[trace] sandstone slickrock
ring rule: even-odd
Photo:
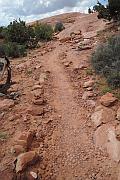
[[[119,139],[117,139],[115,134],[115,130],[112,128],[113,129],[109,129],[108,132],[108,138],[107,149],[108,155],[109,153],[110,158],[117,162],[119,162],[120,160],[120,141],[117,140]]]
[[[92,114],[91,119],[95,125],[97,127],[101,125],[103,122],[104,124],[115,120],[115,112],[111,109],[106,107],[102,107],[100,106],[96,108],[94,113]]]
[[[120,106],[119,109],[117,111],[117,118],[120,122]]]
[[[8,109],[13,107],[14,105],[14,101],[9,99],[5,99],[1,101],[0,102],[0,112],[5,110],[9,110]]]
[[[98,148],[102,149],[106,148],[106,145],[108,141],[108,129],[111,128],[112,128],[112,126],[108,124],[105,124],[101,126],[97,128],[97,129],[94,134],[94,140],[96,148]]]
[[[104,124],[106,125],[103,125],[96,129],[98,130],[95,131],[94,138],[96,148],[99,148],[103,150],[104,149],[106,149],[108,154],[111,159],[117,162],[119,162],[120,160],[120,141],[117,140],[115,133],[115,129],[112,125],[108,124]]]
[[[16,173],[18,173],[22,171],[28,166],[33,164],[36,163],[36,162],[39,158],[38,154],[34,151],[28,151],[30,152],[23,153],[18,156],[16,160],[17,160],[16,163]]]
[[[111,93],[107,93],[101,97],[100,102],[101,104],[107,107],[113,105],[117,99],[118,98],[114,97],[115,96]]]

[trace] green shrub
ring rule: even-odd
[[[120,20],[120,0],[108,0],[108,2],[107,6],[105,6],[98,1],[97,3],[98,4],[94,6],[93,9],[93,10],[98,12],[98,17],[99,19],[103,18],[108,20],[110,21],[111,19],[116,20]]]
[[[51,25],[45,24],[38,24],[40,25],[36,25],[35,30],[35,34],[38,40],[43,40],[47,41],[52,39],[53,35],[53,29]]]
[[[113,87],[120,87],[120,35],[119,35],[111,37],[111,38],[105,43],[99,46],[93,54],[92,57],[92,63],[95,70],[98,74],[102,74],[106,77],[108,84],[109,84]]]
[[[29,35],[27,26],[26,26],[24,21],[21,21],[19,18],[19,21],[15,20],[8,25],[6,29],[5,36],[6,41],[9,42],[16,42],[20,44],[25,44],[29,39]]]
[[[56,32],[60,32],[65,29],[65,28],[62,22],[57,22],[55,26],[54,32],[55,31]]]
[[[4,30],[5,28],[4,27],[0,27],[0,39],[3,39],[4,37]]]
[[[24,45],[20,45],[16,43],[8,42],[10,43],[1,44],[0,47],[0,56],[6,56],[14,58],[23,57],[27,55],[26,49]]]

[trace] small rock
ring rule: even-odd
[[[120,106],[119,109],[117,111],[117,118],[120,122]]]
[[[101,104],[107,107],[112,105],[116,102],[117,98],[116,99],[112,93],[107,93],[101,97],[100,102]]]
[[[45,120],[44,123],[44,124],[48,124],[52,122],[54,120],[51,119],[47,119],[49,120]]]
[[[82,46],[82,45],[78,47],[78,51],[79,49],[80,51],[92,49],[92,46],[90,45],[83,46],[85,45]]]
[[[9,99],[5,99],[1,101],[0,102],[0,112],[5,111],[3,110],[8,110],[8,109],[13,107],[14,105],[14,101]]]
[[[69,62],[65,62],[64,65],[65,67],[69,67],[72,63],[71,61]]]
[[[65,37],[61,39],[60,40],[61,43],[65,43],[66,42],[71,41],[71,37],[69,36],[67,37]]]
[[[30,175],[35,179],[37,179],[38,176],[37,173],[36,173],[32,171],[31,170]]]
[[[16,173],[18,173],[22,171],[28,166],[33,164],[36,163],[36,162],[39,158],[37,153],[34,151],[28,151],[30,152],[23,153],[18,156],[16,160],[17,160],[16,163]]]
[[[33,91],[33,94],[35,98],[36,99],[42,98],[41,97],[43,94],[43,89],[37,89]]]
[[[95,101],[91,100],[87,100],[87,104],[92,107],[95,107],[96,103]]]
[[[78,67],[80,69],[84,69],[88,67],[86,66],[88,66],[86,62],[85,63],[84,61],[80,63]]]
[[[39,106],[38,106],[34,105],[36,106],[31,106],[27,109],[27,113],[32,115],[35,116],[39,116],[43,114],[44,112],[43,107]]]
[[[39,89],[41,89],[42,86],[38,85],[34,85],[32,89],[32,91]]]
[[[25,132],[19,133],[16,137],[17,140],[16,141],[19,145],[20,140],[21,141],[27,142],[26,143],[27,148],[29,148],[32,142],[35,135],[35,132],[33,132],[27,131],[29,132]]]
[[[36,105],[43,105],[45,103],[43,98],[41,98],[36,100],[35,100],[32,102]]]
[[[116,137],[120,142],[120,123],[116,128],[115,131]]]
[[[89,91],[87,91],[89,92],[85,91],[82,97],[83,100],[87,100],[89,97],[93,97],[94,95],[94,93]]]
[[[88,88],[93,86],[95,82],[92,80],[88,80],[90,81],[85,82],[83,86],[84,88]]]
[[[94,89],[92,87],[88,87],[87,90],[88,91],[92,91]]]
[[[39,80],[39,83],[42,84],[46,81],[44,80],[47,79],[46,73],[41,73]]]

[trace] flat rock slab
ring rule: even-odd
[[[120,141],[117,140],[115,133],[115,129],[112,125],[108,124],[107,124],[100,126],[95,132],[94,136],[94,140],[96,148],[105,149],[107,150],[107,154],[108,153],[110,158],[114,161],[119,162],[120,160]]]
[[[102,123],[105,124],[112,121],[115,121],[115,113],[112,109],[105,107],[99,106],[94,110],[96,111],[92,114],[91,119],[95,126],[97,127],[101,125]]]

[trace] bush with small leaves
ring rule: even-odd
[[[54,29],[55,32],[60,32],[65,29],[65,28],[62,22],[57,22]]]
[[[53,36],[53,29],[51,25],[45,24],[39,24],[35,26],[35,33],[36,37],[38,40],[47,41],[51,40]]]
[[[113,87],[118,88],[120,87],[120,35],[116,35],[116,36],[111,37],[107,42],[99,46],[93,54],[92,57],[92,64],[95,70],[98,74],[101,74],[105,76],[107,80],[108,84],[109,84]]]
[[[1,44],[0,47],[0,57],[1,57],[5,56],[14,58],[23,57],[27,55],[26,49],[24,45],[20,45],[16,43],[12,42],[8,42],[10,43]]]

